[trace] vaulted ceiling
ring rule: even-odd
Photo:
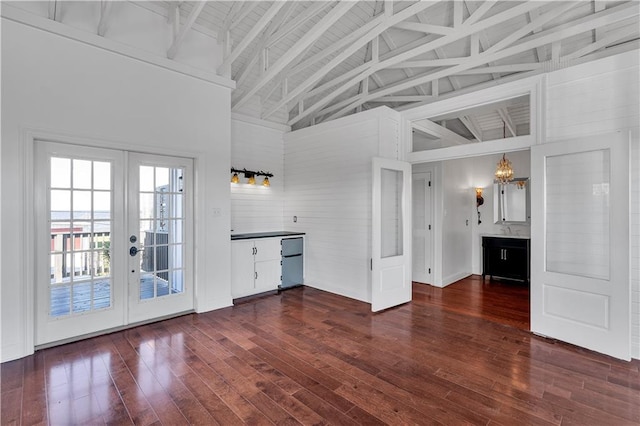
[[[267,120],[283,122],[295,128],[303,127],[383,105],[396,109],[404,109],[507,81],[572,65],[640,47],[639,21],[640,5],[637,1],[474,1],[459,0],[437,1],[290,1],[174,1],[158,2],[176,24],[175,40],[168,52],[170,59],[179,45],[179,38],[194,24],[216,32],[219,42],[223,43],[224,59],[217,72],[238,82],[232,100],[232,111],[252,110],[255,115]],[[509,108],[504,108],[502,114],[509,114]]]

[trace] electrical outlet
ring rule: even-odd
[[[212,212],[212,216],[215,217],[221,217],[222,215],[221,208],[213,208]]]
[[[293,216],[293,222],[296,223],[297,223],[297,216]]]

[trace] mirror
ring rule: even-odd
[[[513,180],[505,184],[494,182],[494,223],[498,224],[505,223],[528,223],[530,218],[530,211],[529,178],[514,178]]]

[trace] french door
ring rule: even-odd
[[[630,360],[629,214],[629,138],[618,132],[612,135],[602,135],[534,146],[531,151],[532,179],[532,212],[531,331],[554,338],[622,359]]]
[[[131,153],[123,151],[46,142],[36,142],[35,192],[36,226],[36,345],[46,344],[111,329],[138,322],[191,310],[193,303],[191,256],[191,160]]]

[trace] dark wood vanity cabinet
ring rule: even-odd
[[[498,237],[482,236],[483,258],[483,270],[482,275],[483,279],[488,275],[490,279],[497,277],[518,280],[528,284],[530,276],[530,240],[523,238]]]

